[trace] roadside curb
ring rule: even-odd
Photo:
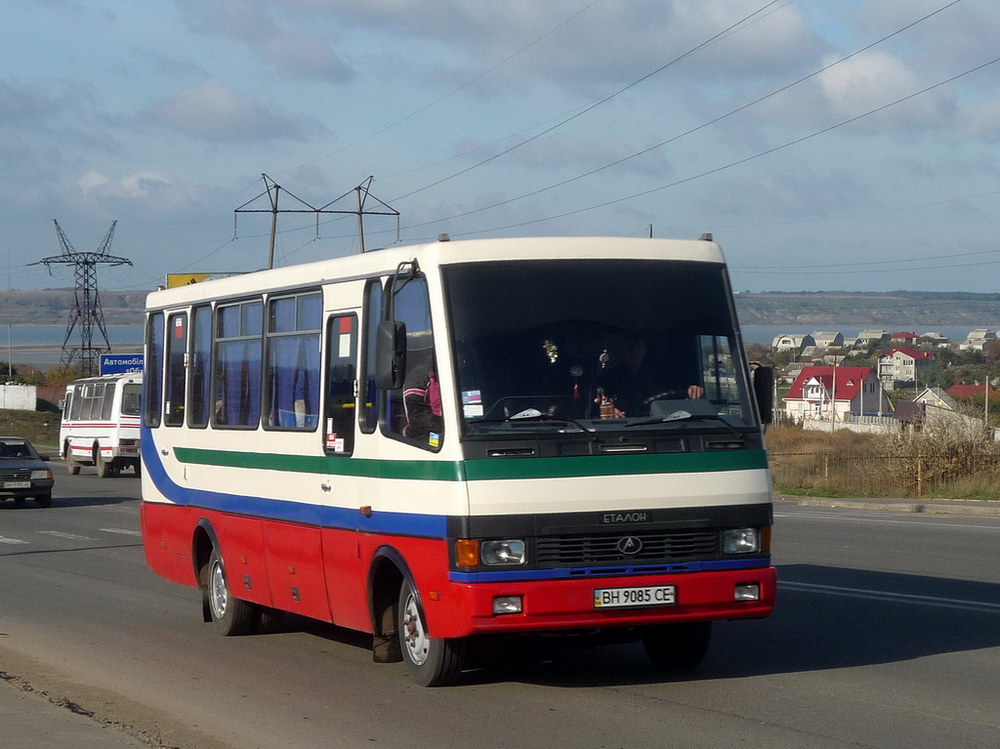
[[[783,495],[774,497],[776,501],[794,503],[804,507],[823,507],[827,508],[900,513],[957,515],[987,517],[1000,517],[1000,502],[990,502],[978,500],[931,500],[846,498],[804,497]]]

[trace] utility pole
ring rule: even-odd
[[[87,377],[98,374],[98,349],[93,346],[93,327],[97,327],[105,341],[104,352],[111,351],[103,316],[97,280],[97,265],[133,265],[129,258],[109,255],[109,251],[117,221],[113,221],[98,250],[91,252],[80,252],[75,250],[55,218],[54,224],[62,250],[62,254],[45,258],[32,264],[45,264],[51,273],[52,264],[75,265],[75,285],[74,306],[70,313],[67,329],[62,348],[62,367],[70,369],[75,359],[79,358],[81,376]],[[79,347],[68,347],[69,341],[78,321],[80,325],[81,342]]]
[[[356,187],[323,206],[316,207],[298,197],[272,180],[267,174],[261,174],[266,190],[234,210],[234,240],[237,234],[237,215],[241,213],[268,213],[272,215],[268,260],[268,268],[274,268],[274,253],[277,230],[277,218],[279,213],[311,213],[316,215],[316,232],[319,237],[319,214],[345,214],[357,216],[361,252],[365,253],[365,243],[363,217],[367,215],[381,215],[396,216],[398,225],[399,212],[392,208],[376,197],[370,194],[370,187],[373,180],[373,175]],[[344,210],[330,208],[351,192],[356,192],[357,206],[356,210]],[[279,209],[278,204],[279,194],[282,190],[302,207]],[[386,210],[367,210],[364,205],[369,197],[378,202]],[[270,204],[270,208],[256,208],[251,206],[266,194]]]

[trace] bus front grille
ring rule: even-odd
[[[539,566],[552,566],[640,562],[645,563],[680,563],[717,557],[717,532],[708,530],[675,531],[643,532],[627,534],[575,535],[545,536],[537,538],[536,561]],[[636,539],[641,547],[634,553],[629,552],[636,547]]]

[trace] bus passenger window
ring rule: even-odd
[[[256,300],[219,307],[216,323],[216,340],[214,352],[214,380],[215,426],[256,428],[259,424],[261,411],[262,334],[263,322],[262,301]]]
[[[163,327],[164,317],[163,313],[154,313],[149,316],[146,336],[148,356],[144,369],[145,405],[145,424],[149,427],[159,427],[161,419],[160,407],[161,399],[162,368],[164,361],[164,334]]]
[[[106,383],[104,390],[104,397],[101,418],[106,421],[111,420],[112,418],[114,401],[115,385],[114,383]]]
[[[168,316],[167,327],[168,337],[166,343],[166,363],[164,423],[171,426],[183,425],[184,418],[186,387],[186,369],[184,363],[184,358],[187,346],[187,313],[179,313]]]
[[[190,367],[190,400],[187,417],[189,427],[204,427],[208,425],[210,417],[210,392],[211,382],[210,377],[211,345],[212,341],[211,324],[212,311],[210,306],[204,305],[194,308],[192,320],[192,338]]]
[[[327,358],[326,409],[324,427],[324,447],[327,454],[348,455],[353,453],[355,426],[356,402],[355,391],[357,372],[357,317],[351,314],[329,318],[327,329]]]
[[[320,342],[322,314],[322,295],[317,292],[270,299],[267,338],[267,363],[265,387],[267,405],[266,428],[314,430],[318,423],[320,379]]]
[[[402,390],[386,392],[387,398],[384,427],[387,434],[400,437],[426,449],[436,450],[440,448],[443,436],[442,402],[438,378],[428,290],[425,278],[417,278],[408,282],[395,293],[395,317],[406,325],[406,372]]]

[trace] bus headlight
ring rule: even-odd
[[[752,553],[760,551],[760,536],[757,528],[746,528],[730,529],[722,531],[722,550],[724,554],[743,554]]]
[[[511,566],[522,565],[526,563],[526,545],[524,541],[519,539],[502,539],[481,541],[480,557],[483,564],[489,566]]]

